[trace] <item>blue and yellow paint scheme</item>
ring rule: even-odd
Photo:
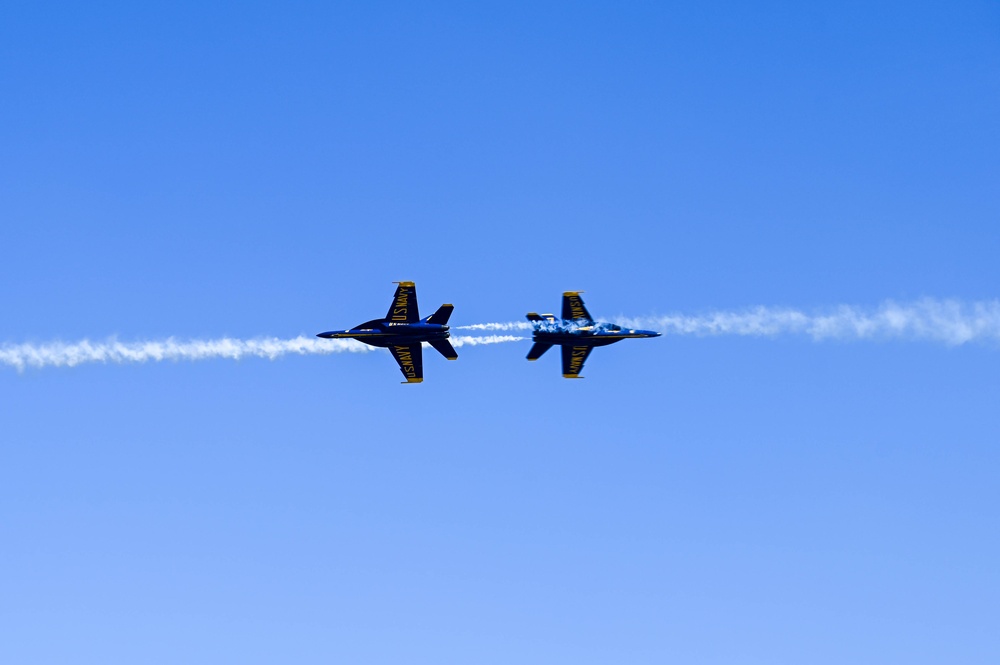
[[[427,342],[448,360],[456,360],[458,356],[448,339],[450,335],[447,323],[454,308],[452,304],[445,304],[425,319],[420,319],[418,307],[415,282],[399,282],[391,305],[385,317],[366,322],[347,330],[319,333],[317,337],[331,339],[354,339],[369,345],[389,349],[408,383],[420,383],[423,379],[422,354],[422,343]]]
[[[554,345],[561,345],[563,378],[579,378],[585,362],[594,347],[610,345],[625,339],[659,337],[660,333],[647,330],[626,329],[614,324],[595,322],[584,304],[579,291],[569,291],[563,293],[562,318],[558,319],[552,314],[528,313],[527,318],[534,328],[533,337],[534,343],[527,356],[528,361],[535,361]]]

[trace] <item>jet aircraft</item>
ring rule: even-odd
[[[552,314],[527,313],[527,318],[534,327],[533,339],[534,343],[527,356],[528,361],[536,361],[553,345],[561,345],[563,378],[584,378],[580,376],[584,363],[594,347],[607,345],[631,338],[641,338],[658,337],[661,333],[645,330],[624,329],[619,326],[608,323],[596,323],[587,310],[578,292],[570,291],[563,294],[561,321]]]
[[[371,320],[348,330],[319,333],[318,337],[331,339],[344,338],[354,339],[372,346],[388,348],[406,379],[405,383],[419,383],[423,381],[422,360],[422,342],[427,342],[448,360],[455,360],[458,356],[448,339],[450,335],[447,323],[454,308],[452,304],[443,304],[434,314],[421,320],[419,317],[415,282],[399,282],[391,305],[384,319]]]

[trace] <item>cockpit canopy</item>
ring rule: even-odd
[[[355,326],[352,330],[365,330],[380,329],[384,321],[381,319],[375,319]]]

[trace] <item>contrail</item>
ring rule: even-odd
[[[666,334],[707,336],[732,335],[770,337],[789,334],[808,336],[815,340],[880,340],[899,339],[932,341],[952,345],[959,345],[971,342],[1000,342],[1000,300],[965,303],[954,300],[924,299],[904,304],[888,301],[875,308],[842,305],[823,311],[809,313],[797,309],[776,307],[757,307],[733,311],[715,311],[700,315],[672,315],[619,319],[617,323],[634,328],[650,327]]]
[[[1000,300],[969,302],[950,300],[923,299],[910,303],[884,302],[875,308],[843,305],[809,312],[793,308],[760,306],[734,310],[711,311],[703,314],[674,314],[639,317],[610,317],[613,322],[629,328],[648,328],[670,335],[718,336],[727,335],[770,337],[785,335],[804,335],[816,340],[922,340],[954,345],[976,342],[1000,342]],[[501,322],[460,326],[455,329],[487,331],[510,331],[531,329],[531,324],[524,322]]]
[[[506,335],[491,335],[489,336],[463,336],[451,337],[450,340],[453,346],[458,347],[469,345],[470,346],[511,342],[520,341],[527,339],[523,337]]]
[[[249,357],[259,357],[273,360],[285,355],[332,354],[346,352],[367,352],[375,349],[354,340],[328,339],[300,336],[292,339],[266,338],[244,339],[228,338],[180,341],[173,339],[133,342],[122,342],[112,339],[101,342],[82,341],[73,343],[54,342],[39,344],[11,344],[0,346],[0,365],[12,366],[20,371],[28,367],[70,367],[87,363],[135,363],[189,360],[200,360],[217,358],[237,360]],[[459,347],[519,341],[520,337],[494,335],[478,337],[452,337],[453,346]]]
[[[528,321],[522,322],[486,323],[473,324],[462,326],[454,326],[453,329],[458,330],[493,331],[504,331],[527,330],[531,330],[532,326]]]
[[[791,308],[764,306],[691,315],[679,314],[613,319],[616,323],[631,328],[649,328],[671,335],[720,336],[725,335],[772,337],[784,335],[804,335],[816,340],[879,340],[900,339],[932,341],[952,345],[1000,342],[1000,300],[972,302],[924,299],[910,303],[885,302],[873,308],[844,305],[812,312]],[[274,359],[291,354],[304,355],[370,351],[374,348],[353,340],[328,339],[301,336],[289,339],[274,338],[194,340],[181,341],[174,339],[132,342],[121,342],[116,340],[11,344],[0,345],[0,364],[22,370],[28,367],[70,367],[86,363],[135,363],[220,358],[237,360],[249,357]],[[450,339],[455,347],[515,342],[526,338],[511,335],[454,336]],[[533,326],[527,322],[495,322],[452,327],[454,329],[498,332],[528,330]]]

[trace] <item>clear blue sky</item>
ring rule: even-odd
[[[935,3],[510,3],[8,3],[0,14],[0,343],[60,340],[291,336],[347,327],[385,312],[395,280],[416,280],[423,312],[452,301],[455,324],[521,319],[526,311],[557,311],[561,291],[581,288],[594,315],[651,315],[763,304],[806,308],[934,297],[976,301],[1000,296],[1000,8],[986,1]],[[555,356],[529,365],[526,342],[461,350],[457,363],[426,354],[424,384],[407,387],[385,354],[0,371],[0,661],[14,663],[928,663],[999,662],[1000,348],[988,345],[665,336],[596,351],[579,382],[561,380]]]

